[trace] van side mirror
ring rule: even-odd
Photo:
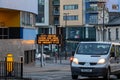
[[[111,52],[110,55],[110,57],[115,57],[115,53],[113,52]]]
[[[72,56],[74,56],[75,52],[76,51],[72,51]]]

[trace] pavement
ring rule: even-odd
[[[36,60],[38,61],[33,62],[35,63],[28,64],[26,65],[25,63],[23,70],[24,73],[37,72],[41,72],[53,70],[59,70],[64,68],[62,67],[69,66],[70,64],[69,60],[61,60],[61,63],[60,60],[57,60],[57,62],[48,62],[44,63],[42,67],[41,66],[40,61]]]
[[[37,60],[33,63],[25,65],[24,66],[23,70],[24,74],[24,76],[22,77],[27,78],[25,77],[30,78],[28,77],[32,78],[31,77],[30,75],[36,73],[34,74],[38,73],[38,74],[42,72],[49,72],[60,71],[65,70],[63,71],[68,70],[70,70],[70,64],[69,59],[65,60],[60,60],[49,62],[45,62],[43,66],[41,67],[40,61],[38,60]]]

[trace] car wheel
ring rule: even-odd
[[[78,75],[72,75],[72,79],[78,79]]]
[[[104,80],[110,80],[110,70],[108,69],[107,73],[104,77]]]

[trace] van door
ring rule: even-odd
[[[120,70],[120,46],[118,45],[113,45],[110,52],[110,60],[111,72],[115,72],[119,70]]]

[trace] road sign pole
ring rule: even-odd
[[[44,50],[43,52],[44,48],[43,50],[43,43],[41,46],[41,67],[43,67],[43,54]]]

